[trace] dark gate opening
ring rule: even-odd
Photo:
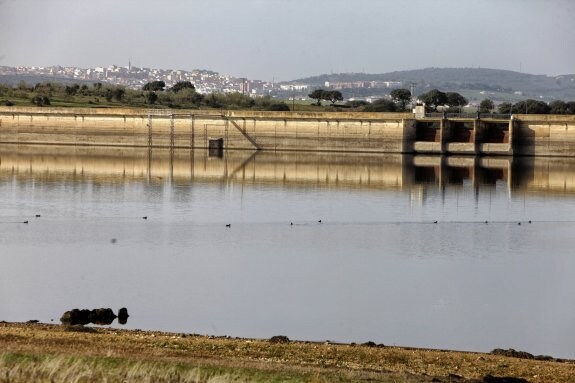
[[[219,158],[223,157],[224,142],[224,138],[220,138],[216,139],[209,139],[208,146],[208,155],[211,157],[219,157]]]
[[[436,121],[416,121],[416,141],[431,142],[440,142],[440,122]]]
[[[510,139],[509,128],[508,123],[485,123],[485,136],[483,141],[486,143],[498,143],[509,144]]]
[[[473,131],[474,127],[472,122],[460,122],[450,121],[451,131],[451,137],[450,141],[458,143],[474,143]]]

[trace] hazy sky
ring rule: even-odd
[[[112,65],[127,66],[130,59],[133,65],[169,69],[210,69],[226,74],[266,80],[285,80],[331,72],[361,72],[376,73],[430,67],[483,67],[552,75],[575,72],[575,0],[245,0],[0,0],[0,65],[48,66],[53,65],[88,67]]]

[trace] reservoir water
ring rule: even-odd
[[[510,347],[534,353],[575,359],[575,159],[439,157],[361,154],[172,151],[142,149],[0,146],[0,320],[57,322],[64,311],[74,308],[127,307],[131,316],[125,328],[261,338],[283,335],[296,340],[381,343],[391,345],[482,351]]]

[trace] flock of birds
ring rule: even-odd
[[[231,228],[231,224],[227,223],[229,224],[225,224],[226,229],[227,228]],[[143,220],[147,220],[148,218],[148,216],[143,216],[141,217]],[[30,220],[26,220],[21,223],[25,224],[28,224]],[[434,219],[433,224],[437,224],[440,222]],[[40,218],[41,216],[40,214],[36,214],[35,217],[36,218]],[[321,224],[322,223],[322,219],[319,219],[317,222]],[[528,220],[527,223],[530,224],[532,223],[532,220]],[[521,225],[523,223],[521,222],[517,222],[517,225]],[[290,222],[290,226],[292,226],[295,224],[292,222]],[[484,223],[487,224],[490,222],[486,220]],[[421,222],[424,223],[426,222]],[[497,222],[500,223],[502,222]]]

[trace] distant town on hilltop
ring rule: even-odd
[[[511,71],[480,68],[428,68],[419,70],[401,71],[379,74],[354,73],[330,74],[277,83],[224,75],[208,70],[180,70],[133,67],[130,62],[127,66],[112,65],[105,67],[83,68],[64,66],[37,66],[21,67],[0,66],[0,83],[16,84],[22,81],[32,84],[41,82],[86,83],[103,82],[133,89],[140,89],[147,83],[153,81],[164,81],[167,87],[182,81],[190,81],[195,87],[197,92],[204,94],[237,92],[255,97],[262,96],[269,96],[281,99],[297,98],[304,101],[310,92],[319,88],[340,90],[346,100],[364,100],[369,101],[388,96],[393,89],[404,88],[411,90],[415,95],[423,93],[435,88],[443,90],[461,92],[472,104],[488,97],[496,102],[511,101],[533,98],[548,102],[556,99],[567,100],[575,100],[575,74],[558,76],[535,75]]]

